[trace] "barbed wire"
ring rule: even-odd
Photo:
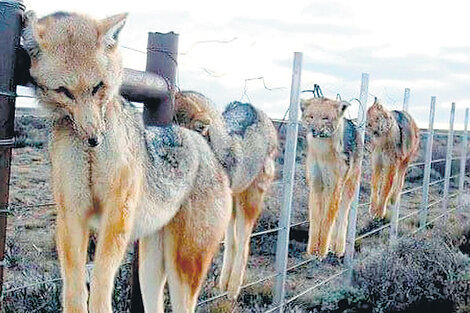
[[[314,88],[312,89],[302,90],[301,93],[309,93],[309,92],[313,93],[313,97],[316,98],[323,98],[324,96],[322,91],[319,85],[318,84],[314,84]]]
[[[194,42],[185,52],[180,53],[180,55],[187,55],[195,47],[202,44],[214,44],[212,43],[221,44],[228,44],[233,42],[239,39],[238,37],[233,37],[233,38],[226,40],[210,39],[212,40],[202,40]]]
[[[256,77],[248,78],[244,79],[244,85],[242,94],[239,101],[242,102],[242,101],[246,96],[246,98],[251,104],[251,100],[248,94],[248,83],[254,81],[261,81],[264,89],[270,91],[286,89],[286,87],[268,87],[268,86],[265,80],[264,76],[258,76],[260,77]]]
[[[288,304],[294,301],[303,295],[336,278],[340,276],[348,270],[344,270],[335,274],[294,296],[284,300],[283,305]],[[249,78],[245,79],[244,88],[242,98],[245,96],[250,100],[248,94],[248,82],[260,80],[263,84],[264,89],[270,91],[281,89],[286,89],[286,87],[277,87],[273,88],[267,86],[264,76]],[[55,278],[46,280],[4,290],[4,293],[10,293],[27,288],[31,288],[43,284],[57,283],[61,281],[61,278]],[[387,223],[367,233],[356,237],[356,241],[366,238],[380,232],[385,229],[391,226],[391,223]],[[175,64],[178,74],[178,64],[176,58],[172,52],[163,49],[154,48],[147,50],[150,52],[157,52],[166,54]],[[54,203],[48,203],[32,205],[25,205],[21,203],[10,203],[9,207],[24,208],[31,208],[43,206],[52,206],[57,205]],[[274,274],[249,283],[242,287],[243,289],[276,277],[280,274]],[[279,231],[281,228],[265,230],[252,234],[251,238]],[[427,222],[431,224],[454,211],[456,207],[440,215],[436,218]],[[197,305],[208,303],[216,299],[223,298],[226,294],[223,294],[204,300]],[[399,218],[398,221],[404,220],[421,212],[422,208]],[[287,271],[290,271],[296,268],[305,265],[312,260],[305,260],[298,264],[288,268]],[[0,92],[0,95],[4,95],[17,97],[36,98],[31,96]],[[402,191],[402,194],[413,192],[421,190],[422,186]],[[439,199],[428,204],[427,209],[440,203],[445,199]],[[359,104],[359,110],[364,109],[363,105],[360,100],[353,97],[350,101],[357,101]],[[282,126],[290,109],[287,109],[278,129]],[[445,179],[441,179],[430,183],[429,187],[445,181]],[[309,221],[304,221],[288,226],[293,227],[309,223]],[[323,94],[318,85],[314,85],[318,86],[317,95],[323,97]],[[460,175],[454,175],[447,178],[450,180],[458,177]],[[448,195],[448,199],[455,197],[458,193]],[[341,96],[338,92],[335,98],[341,100]],[[145,52],[127,47],[125,48],[144,53]],[[315,88],[312,90],[306,90],[306,92],[313,92],[315,96]],[[432,162],[441,162],[442,159],[430,161]],[[5,213],[7,210],[0,210],[0,213]]]
[[[4,293],[9,293],[23,289],[45,284],[53,283],[62,281],[61,277],[27,284],[22,286],[4,290]],[[387,223],[364,234],[358,235],[355,239],[356,242],[379,232],[391,226],[391,223]],[[312,261],[318,258],[311,258],[289,267],[287,271],[291,271]],[[258,237],[257,236],[281,230],[281,228],[276,228],[274,229],[265,230],[252,234],[250,238]],[[261,279],[257,281],[245,284],[242,289],[267,280],[276,277],[277,273],[267,278]],[[420,213],[424,209],[420,209],[399,218],[398,220],[401,221]],[[309,223],[308,219],[307,221],[298,222],[290,225],[290,228]],[[445,199],[439,199],[426,206],[429,208],[440,203]],[[448,195],[448,199],[455,198],[462,192],[459,191]],[[226,296],[226,293],[214,297],[210,299],[214,300]],[[54,203],[49,203],[45,204],[35,205],[37,206],[51,206],[56,204]],[[429,186],[445,181],[444,179],[430,183]],[[457,174],[449,177],[449,180],[456,178],[461,174]],[[125,266],[131,264],[131,262],[126,262],[121,264],[121,266]],[[407,189],[400,194],[403,194],[409,193]],[[203,300],[199,305],[210,301]],[[415,192],[418,188],[412,188]],[[11,284],[9,281],[4,284]],[[364,203],[361,205],[366,205],[369,203]],[[422,189],[422,186],[418,187]],[[30,207],[34,207],[31,204]]]
[[[336,273],[327,277],[326,279],[321,280],[304,290],[284,300],[282,305],[286,305],[294,301],[304,295],[337,278],[346,273],[350,269],[343,269]],[[45,284],[58,283],[63,279],[59,277],[32,283],[3,290],[3,294],[7,294]],[[280,274],[272,274],[243,285],[240,289],[244,289],[254,285],[259,284],[276,277]],[[391,226],[387,223],[365,234],[356,237],[356,241],[360,240],[377,233]],[[223,293],[198,302],[198,306],[207,304],[227,296],[227,293]],[[439,215],[426,223],[426,226],[430,225],[454,211],[459,207],[457,206]],[[316,258],[313,258],[287,268],[287,272],[291,271],[297,268],[305,265]],[[412,216],[414,216],[420,213],[421,209],[400,217],[398,221],[402,221]],[[398,240],[401,240],[406,237],[416,234],[421,228],[417,228],[416,230],[409,234],[402,235]],[[460,191],[448,195],[448,199],[457,197],[462,192]],[[439,199],[429,204],[428,207],[429,208],[443,201],[443,199]],[[265,312],[271,312],[279,307],[275,307]],[[292,224],[291,227],[298,225],[305,222]],[[129,265],[131,262],[121,264],[121,266]],[[453,179],[459,175],[454,175],[448,179]],[[252,238],[258,234],[252,234]],[[268,233],[264,231],[260,233]],[[365,258],[366,260],[370,255]]]
[[[203,40],[197,41],[190,45],[190,47],[184,52],[173,53],[172,51],[167,50],[159,48],[154,48],[156,47],[149,48],[145,51],[138,49],[125,45],[120,45],[122,48],[139,53],[145,55],[149,52],[157,52],[162,53],[168,56],[175,64],[178,70],[178,64],[176,56],[189,56],[189,52],[197,46],[203,44],[214,44],[212,43],[221,44],[226,44],[231,43],[239,39],[238,37],[234,37],[228,40],[221,40],[217,39]],[[199,68],[205,73],[212,77],[217,78],[223,77],[227,73],[217,73],[216,71],[209,69],[206,65]],[[179,72],[177,69],[177,75],[178,87],[179,85]]]

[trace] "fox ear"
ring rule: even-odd
[[[22,34],[24,47],[30,56],[32,58],[36,58],[40,53],[40,46],[39,42],[44,31],[43,27],[37,23],[37,19],[36,15],[34,11],[27,11],[24,15],[24,26]]]
[[[374,102],[372,106],[374,106],[379,109],[383,109],[382,103],[381,105],[377,97],[375,97],[374,100]]]
[[[339,104],[340,112],[343,114],[350,105],[350,103],[346,101],[341,101]]]
[[[308,100],[304,99],[300,99],[300,108],[302,113],[309,105],[310,104]]]
[[[127,12],[122,14],[114,15],[105,19],[101,21],[100,29],[101,37],[102,42],[107,49],[112,49],[117,45],[118,37],[120,32],[124,26],[127,18]]]

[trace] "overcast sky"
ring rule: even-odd
[[[344,100],[359,96],[361,72],[370,73],[369,106],[375,95],[390,109],[402,108],[404,88],[411,88],[410,112],[422,127],[427,127],[430,97],[437,96],[436,121],[438,127],[447,128],[451,101],[457,103],[456,128],[462,127],[465,107],[470,106],[470,42],[468,38],[470,1],[381,1],[377,0],[305,1],[208,1],[114,1],[108,5],[98,0],[64,1],[47,0],[41,1],[24,0],[28,9],[35,10],[39,16],[58,11],[76,11],[100,18],[116,13],[129,12],[129,18],[120,38],[121,45],[145,52],[148,31],[166,32],[171,31],[179,32],[179,88],[200,91],[214,100],[221,109],[232,100],[249,101],[264,110],[272,117],[281,118],[288,106],[293,51],[304,52],[302,79],[302,89],[312,89],[314,82],[320,85],[325,96],[334,97],[339,92]],[[146,54],[123,48],[124,66],[144,70]],[[266,90],[261,80],[244,80],[264,76],[265,85],[274,90]],[[357,108],[355,103],[348,115],[355,118]]]

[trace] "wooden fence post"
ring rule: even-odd
[[[161,98],[150,99],[144,102],[144,111],[143,116],[145,125],[152,126],[166,126],[172,123],[174,110],[173,101],[174,101],[172,91],[175,84],[177,67],[178,39],[178,34],[171,32],[166,34],[158,33],[148,33],[148,39],[146,72],[156,73],[165,79],[169,91],[167,95]],[[138,241],[134,245],[134,257],[131,284],[132,282],[131,313],[139,313],[144,312],[139,280],[138,273]]]
[[[4,0],[0,0],[0,263],[0,289],[3,289],[4,250],[5,248],[7,217],[8,208],[11,155],[12,147],[14,143],[14,121],[16,94],[15,74],[16,56],[16,52],[19,46],[22,24],[22,17],[25,8],[22,1]],[[2,304],[0,304],[0,311],[2,311]]]

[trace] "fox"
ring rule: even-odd
[[[411,115],[403,111],[388,111],[376,98],[373,104],[367,111],[366,138],[366,149],[371,152],[372,173],[371,184],[371,192],[369,212],[376,218],[384,218],[386,215],[386,210],[387,204],[394,205],[400,200],[400,196],[404,183],[408,166],[416,157],[418,153],[420,141],[419,134],[419,129]]]
[[[221,291],[227,291],[230,298],[237,299],[243,282],[247,259],[249,254],[250,236],[261,213],[265,196],[275,177],[275,159],[278,147],[277,138],[277,133],[272,122],[264,112],[247,103],[235,102],[230,103],[221,114],[217,109],[215,105],[208,97],[194,91],[181,91],[175,95],[175,122],[179,125],[199,132],[206,140],[215,154],[217,159],[226,171],[228,175],[233,198],[233,212],[226,232],[225,241],[224,258],[219,285]]]
[[[168,126],[144,126],[142,115],[119,95],[123,69],[118,45],[119,35],[126,22],[127,14],[119,14],[98,20],[78,13],[58,12],[38,19],[32,10],[25,14],[23,41],[31,60],[30,72],[40,104],[47,109],[52,124],[49,145],[49,151],[52,167],[53,194],[57,204],[56,243],[63,282],[62,303],[64,313],[111,313],[113,284],[119,266],[130,243],[139,239],[139,274],[145,312],[164,312],[164,285],[168,283],[173,312],[194,312],[201,287],[212,259],[219,246],[231,217],[232,195],[227,174],[202,136],[198,133],[173,124]],[[91,233],[97,233],[94,267],[91,278],[89,297],[85,280],[88,240]]]
[[[345,110],[350,106],[349,102],[332,100],[325,97],[317,97],[308,99],[301,99],[301,121],[307,132],[306,178],[309,189],[309,200],[308,204],[310,225],[307,249],[307,254],[322,258],[328,254],[330,247],[336,256],[340,257],[344,255],[345,249],[349,210],[360,181],[362,156],[362,143],[361,136],[354,121],[344,118]]]

